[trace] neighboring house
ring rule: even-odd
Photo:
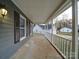
[[[63,27],[65,28],[61,28],[60,31],[61,32],[72,32],[72,29],[71,28]]]
[[[43,31],[41,27],[39,25],[35,25],[34,30],[33,28],[33,32],[35,32],[39,33]]]
[[[44,25],[40,24],[42,25],[38,25],[43,29],[46,30],[47,27],[48,30],[52,29],[52,24],[49,24],[45,25],[47,24]]]

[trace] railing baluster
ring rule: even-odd
[[[61,38],[59,38],[59,45],[58,43],[59,46],[60,51],[61,49]]]
[[[61,38],[61,51],[63,51],[63,40]]]
[[[64,55],[64,39],[63,41],[63,51],[62,51]]]
[[[65,40],[65,55],[68,56],[66,55],[67,49],[67,40]]]
[[[60,37],[60,51],[62,51],[62,41]]]
[[[72,59],[71,58],[72,46],[71,41],[69,41],[69,45],[68,50],[69,48],[68,53],[69,51],[68,55],[68,59]]]
[[[67,47],[66,54],[66,58],[68,59],[68,45],[69,41],[67,41]]]
[[[65,56],[65,40],[63,38],[63,52]]]

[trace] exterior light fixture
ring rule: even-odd
[[[0,11],[0,13],[3,17],[7,15],[7,10],[5,8],[1,8]]]
[[[3,17],[7,15],[6,3],[2,4],[0,4],[0,13]]]

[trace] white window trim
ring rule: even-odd
[[[25,36],[20,38],[20,41],[24,40],[26,37],[26,18],[21,15],[19,16],[25,20]]]

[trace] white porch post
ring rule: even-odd
[[[51,20],[52,24],[51,22],[52,27],[51,34],[51,42],[53,42],[53,20]]]
[[[72,35],[72,55],[71,59],[78,59],[78,25],[77,27],[78,23],[78,12],[77,8],[78,10],[77,5],[77,0],[72,0],[72,32],[73,30]]]

